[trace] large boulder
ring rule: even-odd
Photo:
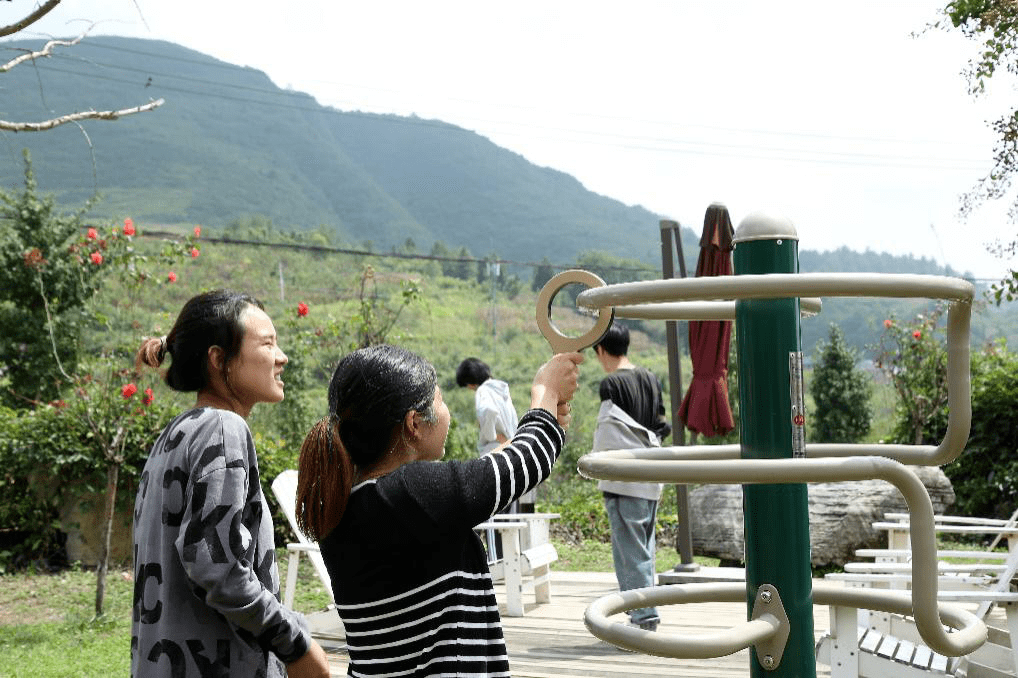
[[[871,523],[882,520],[885,512],[902,512],[908,510],[904,499],[895,486],[879,480],[853,482],[808,484],[811,560],[813,566],[840,565],[855,559],[854,552],[858,548],[887,547],[885,535],[874,530]],[[724,561],[745,562],[742,485],[702,485],[689,491],[689,503],[693,550],[698,554],[717,557]],[[912,467],[929,492],[935,513],[941,514],[954,503],[955,497],[950,481],[939,467]]]

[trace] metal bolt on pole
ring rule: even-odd
[[[736,301],[736,321],[741,427],[741,456],[745,459],[772,459],[804,457],[804,417],[801,405],[802,381],[798,298],[746,299]],[[814,646],[807,486],[803,484],[754,484],[743,486],[747,599],[752,602],[759,587],[765,583],[774,586],[786,609],[791,629],[780,663],[768,654],[761,662],[751,653],[751,675],[755,678],[816,678],[816,667]],[[785,273],[798,273],[797,233],[791,222],[755,212],[743,219],[734,236],[733,266],[735,275]]]

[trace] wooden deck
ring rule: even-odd
[[[613,573],[553,572],[552,603],[543,605],[527,603],[524,617],[505,617],[504,594],[496,584],[496,592],[503,614],[502,621],[507,642],[513,678],[558,678],[568,676],[602,677],[643,676],[683,676],[693,678],[731,678],[749,676],[749,651],[745,650],[724,658],[701,660],[668,659],[622,651],[597,639],[588,632],[583,622],[583,612],[591,601],[618,590]],[[702,603],[658,608],[663,620],[659,632],[696,635],[727,628],[746,621],[746,610],[743,604]],[[327,629],[332,638],[321,640],[329,653],[333,677],[346,675],[347,655],[337,647],[342,644],[342,627],[333,610],[330,617],[312,616],[312,624],[325,633]],[[814,606],[815,637],[819,638],[828,629],[829,617],[827,607]],[[827,667],[818,664],[817,678],[831,675]]]

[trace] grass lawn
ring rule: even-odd
[[[23,572],[0,576],[0,678],[78,678],[96,676],[107,678],[130,676],[130,647],[133,577],[129,569],[111,569],[107,576],[104,615],[100,620],[94,620],[96,578],[94,571],[71,569],[55,574]],[[323,608],[328,602],[328,597],[307,560],[303,558],[294,607],[303,612],[310,612]],[[285,549],[277,551],[281,581],[285,581],[287,558]]]
[[[71,569],[56,574],[24,572],[0,575],[0,678],[78,678],[94,676],[116,678],[129,676],[129,657],[133,586],[131,570],[113,568],[108,574],[106,583],[105,614],[100,620],[93,620],[96,582],[94,571]],[[591,542],[580,547],[557,543],[560,557],[554,568],[564,571],[612,571],[610,545]],[[328,597],[307,559],[302,557],[294,608],[306,613],[322,609],[328,602]],[[658,570],[670,569],[679,561],[675,550],[664,548],[658,553]],[[281,582],[285,582],[287,558],[285,549],[277,551]]]

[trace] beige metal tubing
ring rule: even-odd
[[[936,546],[932,503],[924,486],[914,473],[901,463],[885,457],[859,457],[816,459],[746,459],[715,461],[671,461],[642,459],[643,450],[617,450],[587,454],[578,461],[579,472],[589,478],[642,482],[745,484],[839,482],[880,479],[895,485],[904,497],[910,513],[910,535],[913,558],[912,612],[920,635],[931,649],[948,656],[957,656],[971,652],[985,640],[985,626],[980,640],[975,632],[946,634],[942,626],[937,600]]]
[[[936,446],[904,445],[889,445],[811,444],[806,446],[806,456],[821,457],[840,457],[860,455],[880,455],[892,458],[909,465],[941,465],[951,462],[963,452],[969,436],[971,424],[970,343],[971,302],[954,302],[949,307],[947,325],[947,354],[948,424],[943,440]]]
[[[626,304],[627,313],[633,313],[640,303],[654,304],[663,301],[706,299],[747,299],[822,296],[913,297],[952,300],[948,313],[947,328],[948,350],[948,426],[943,440],[936,446],[899,445],[807,444],[807,457],[840,457],[870,455],[885,456],[910,465],[941,465],[954,460],[963,452],[970,431],[971,419],[970,377],[969,371],[971,303],[974,291],[972,284],[962,279],[937,276],[893,274],[814,274],[769,274],[659,280],[617,284],[590,289],[578,294],[577,305],[596,308],[612,304]],[[677,304],[663,304],[674,308]]]
[[[624,611],[641,607],[709,602],[746,603],[747,589],[745,583],[705,583],[661,586],[630,590],[601,597],[590,604],[584,614],[585,624],[593,635],[614,645],[652,655],[675,658],[709,658],[727,656],[764,640],[776,632],[779,624],[775,617],[767,615],[722,631],[686,637],[659,632],[650,632],[610,621],[606,618]]]
[[[609,616],[629,610],[647,606],[709,602],[746,603],[747,589],[744,583],[671,585],[631,590],[602,597],[590,604],[585,612],[584,622],[593,635],[617,646],[652,655],[675,658],[712,658],[730,655],[768,638],[777,631],[778,621],[771,615],[765,614],[756,619],[720,632],[683,637],[658,631],[651,632],[608,621]],[[845,588],[818,581],[813,588],[812,597],[814,604],[876,610],[906,615],[912,615],[912,600],[906,593],[875,589]],[[967,654],[985,642],[987,633],[984,623],[973,614],[956,605],[945,604],[939,608],[942,622],[957,631],[950,636],[964,638],[960,654]]]
[[[661,303],[615,306],[615,314],[621,317],[657,320],[722,321],[735,319],[735,301],[686,301],[684,302]],[[800,310],[803,315],[820,313],[822,309],[822,300],[818,297],[806,297],[800,299]]]
[[[610,306],[659,302],[806,297],[863,297],[926,298],[959,301],[972,301],[975,287],[963,279],[932,275],[849,273],[799,273],[725,276],[656,280],[614,284],[586,290],[578,295],[576,304],[593,309]]]

